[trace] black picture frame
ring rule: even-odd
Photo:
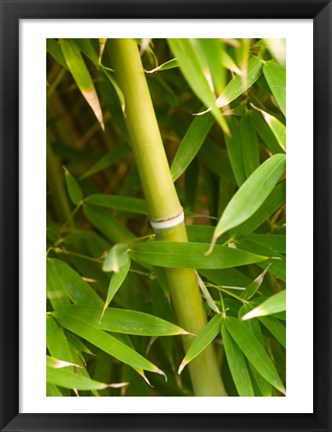
[[[332,112],[331,108],[332,70],[332,3],[326,0],[292,0],[288,1],[270,0],[158,0],[154,1],[144,0],[87,0],[83,2],[78,0],[59,1],[51,0],[0,0],[1,30],[0,62],[1,66],[1,144],[0,148],[1,178],[0,188],[1,217],[1,255],[0,267],[1,283],[1,368],[0,385],[1,431],[174,431],[317,431],[332,431],[331,408],[332,393],[331,388],[331,327],[331,224],[331,158]],[[180,18],[203,19],[213,18],[236,19],[313,19],[314,29],[314,255],[314,414],[101,414],[20,414],[19,408],[19,178],[19,19],[65,19],[129,18]]]

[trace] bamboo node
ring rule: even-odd
[[[184,220],[184,213],[182,208],[181,212],[174,215],[158,219],[156,219],[150,218],[150,223],[152,227],[155,231],[157,231],[174,227],[181,224]]]

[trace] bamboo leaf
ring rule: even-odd
[[[256,245],[260,245],[268,249],[269,249],[275,253],[286,253],[286,234],[258,234],[254,233],[246,236],[245,240],[250,242]]]
[[[83,96],[89,104],[95,115],[103,130],[105,129],[102,112],[98,96],[90,74],[78,48],[71,40],[61,39],[59,41],[67,66]]]
[[[52,258],[47,258],[47,276],[50,283],[53,286],[60,292],[64,292],[74,303],[81,304],[86,304],[99,306],[103,304],[103,302],[95,292],[81,277],[81,276],[64,262],[58,259]],[[55,310],[58,306],[56,304]]]
[[[145,70],[145,73],[151,74],[160,71],[167,70],[180,67],[179,66],[178,61],[174,58],[167,61],[151,70]]]
[[[189,333],[185,330],[165,320],[155,316],[141,312],[112,308],[106,310],[103,320],[100,325],[102,329],[118,333],[146,336],[154,336],[156,337],[161,336],[184,335]]]
[[[258,275],[252,283],[248,285],[241,295],[241,298],[247,299],[247,300],[254,296],[258,290],[263,281],[265,276],[271,265],[270,263],[263,271]]]
[[[84,199],[85,203],[97,206],[105,207],[143,215],[148,215],[148,211],[145,199],[142,199],[118,195],[94,194]]]
[[[173,181],[176,181],[187,168],[197,154],[201,147],[214,122],[214,118],[209,114],[204,115],[196,117],[191,124],[184,137],[177,151],[172,164],[171,168],[171,172]]]
[[[58,369],[52,368],[54,367],[47,366],[46,380],[50,384],[70,389],[85,390],[97,390],[106,388],[109,385],[102,383],[98,382],[91,379],[75,373],[68,370]]]
[[[53,317],[48,315],[46,318],[46,328],[47,348],[51,356],[66,361],[71,362],[73,361],[70,346],[67,339],[62,327],[58,325],[58,324]]]
[[[138,259],[143,263],[162,267],[175,268],[217,269],[240,266],[264,260],[266,257],[223,246],[217,245],[214,250],[209,256],[204,256],[208,246],[206,243],[188,243],[160,241],[151,241],[144,243],[131,243],[128,248],[128,252],[132,259]]]
[[[225,138],[225,140],[229,157],[232,168],[237,185],[240,186],[243,184],[247,177],[245,171],[244,165],[244,161],[242,155],[242,149],[240,131],[240,127],[238,121],[234,118],[232,116],[229,122],[229,127],[231,132],[231,136]]]
[[[262,115],[257,109],[251,109],[248,114],[251,122],[257,133],[261,138],[266,147],[274,154],[280,153],[284,153],[285,151],[279,144],[274,134],[271,129],[267,124]]]
[[[197,96],[209,109],[226,134],[229,134],[229,130],[226,122],[216,105],[215,97],[203,72],[201,63],[192,43],[189,39],[168,39],[168,43],[174,55],[180,66],[180,68],[183,74],[193,91]]]
[[[115,165],[126,156],[131,152],[130,148],[124,145],[121,145],[113,150],[102,157],[87,171],[81,176],[81,180],[99,172],[113,165]]]
[[[257,385],[263,396],[267,397],[271,397],[272,396],[273,388],[271,384],[262,377],[250,363],[249,364],[250,370],[255,381]]]
[[[50,397],[54,397],[63,396],[59,389],[54,385],[49,383],[46,383],[46,396]]]
[[[194,39],[193,38],[192,42],[201,59],[203,59],[205,77],[206,75],[210,81],[211,80],[213,84],[215,94],[220,95],[225,86],[225,80],[226,78],[225,69],[223,65],[223,54],[225,51],[222,39],[204,38]]]
[[[282,66],[274,59],[267,62],[263,65],[263,73],[270,88],[272,93],[280,108],[285,117],[286,115],[286,68]]]
[[[284,290],[274,295],[252,310],[242,317],[242,320],[247,320],[251,319],[255,317],[260,317],[273,314],[275,313],[282,312],[286,310],[286,291]]]
[[[68,170],[64,167],[66,184],[69,196],[71,200],[75,205],[79,205],[83,198],[83,193],[77,181],[76,180]]]
[[[272,361],[261,344],[248,329],[244,323],[233,317],[228,317],[225,321],[226,328],[241,350],[255,369],[273,386],[282,393],[285,393],[285,389],[276,369]]]
[[[53,260],[47,257],[46,266],[46,281],[47,297],[52,305],[53,309],[57,309],[59,306],[70,303],[66,287],[61,281],[59,274],[57,270],[56,265],[54,265]]]
[[[77,367],[81,367],[81,366],[74,363],[58,359],[53,357],[47,356],[46,357],[46,365],[53,368],[57,369],[62,368],[74,366]]]
[[[244,358],[242,352],[236,343],[232,338],[226,329],[225,325],[221,325],[221,333],[224,345],[225,353],[230,370],[237,390],[240,396],[254,396],[254,393],[248,369]]]
[[[131,263],[129,258],[125,263],[125,264],[120,267],[119,268],[117,272],[114,272],[111,278],[110,283],[108,289],[107,296],[102,313],[101,318],[102,319],[106,309],[121,286],[127,275],[129,271]]]
[[[121,89],[117,83],[115,79],[112,75],[109,70],[101,65],[103,71],[107,78],[110,82],[114,88],[115,91],[118,97],[121,107],[123,113],[125,113],[126,103],[124,95]]]
[[[126,345],[107,333],[92,326],[90,324],[74,315],[70,315],[59,312],[54,312],[53,315],[61,325],[70,331],[86,340],[115,358],[128,365],[134,368],[141,369],[163,375],[165,374],[163,372],[148,360]]]
[[[180,374],[186,365],[195,358],[213,341],[220,331],[220,327],[223,319],[221,315],[215,315],[205,326],[199,333],[195,338],[193,342],[190,346],[186,354],[179,367],[178,372]]]
[[[259,321],[263,324],[281,345],[286,349],[286,327],[280,321],[275,318],[271,316],[266,316],[262,317],[259,317]]]
[[[235,194],[227,206],[216,227],[212,241],[212,247],[218,237],[224,233],[242,223],[248,219],[259,209],[270,194],[283,173],[285,169],[285,155],[278,154],[271,157],[257,168]]]
[[[284,150],[282,151],[286,151],[286,128],[277,118],[266,112],[262,110],[260,110],[262,114],[265,121],[270,128],[278,142],[279,146]]]
[[[64,69],[68,70],[68,66],[67,65],[60,46],[58,42],[54,39],[48,38],[46,41],[47,47],[47,51]]]
[[[255,230],[270,216],[285,203],[286,197],[286,188],[285,181],[283,181],[274,188],[271,193],[263,203],[259,209],[248,219],[234,228],[229,231],[228,235],[231,237],[237,237],[246,235],[253,232]]]
[[[98,46],[98,40],[96,39],[82,38],[77,38],[73,39],[70,39],[87,58],[88,58],[96,65],[98,64],[99,56],[97,48]]]
[[[107,272],[112,271],[118,273],[122,267],[124,268],[123,273],[128,266],[129,271],[130,263],[130,258],[128,252],[129,244],[125,243],[118,243],[112,247],[107,255],[104,260],[103,267],[103,271]],[[126,275],[129,272],[127,271]]]
[[[129,335],[148,336],[153,336],[157,337],[161,336],[184,335],[189,333],[185,330],[168,321],[153,315],[127,309],[113,308],[111,307],[106,310],[102,319],[100,321],[101,308],[93,306],[72,305],[68,305],[58,310],[60,316],[65,316],[69,318],[72,316],[84,321],[89,325],[99,330],[103,330],[111,332]]]
[[[259,77],[261,73],[262,64],[260,59],[256,56],[252,56],[249,61],[247,67],[247,76],[245,81],[242,76],[238,75],[233,78],[227,85],[225,89],[218,99],[217,98],[216,104],[219,108],[223,107],[227,105],[238,97],[245,92],[248,88],[252,86]]]
[[[109,240],[114,243],[118,243],[130,240],[136,237],[130,232],[130,231],[113,216],[108,209],[100,207],[84,204],[83,208],[84,214],[90,223],[95,227]]]
[[[274,259],[270,268],[270,273],[275,276],[279,278],[283,281],[286,282],[286,258],[282,256],[276,256],[275,258],[271,258],[271,260]],[[263,263],[268,265],[272,262],[270,261],[266,261]],[[260,262],[259,265],[261,268],[265,268],[267,266],[262,266]]]
[[[259,152],[256,134],[255,131],[250,122],[247,113],[241,117],[240,126],[240,130],[242,155],[243,165],[246,177],[247,179],[259,166]]]

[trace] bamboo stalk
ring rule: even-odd
[[[124,95],[126,104],[125,109],[127,127],[149,210],[150,218],[155,221],[172,220],[183,212],[172,180],[168,163],[147,84],[136,42],[131,39],[113,39],[109,40],[112,65],[116,74],[117,81]],[[189,269],[165,269],[166,275],[169,285],[173,305],[180,325],[191,332],[197,334],[207,322],[202,300],[195,272]],[[226,394],[213,348],[211,344],[205,351],[189,364],[190,373],[195,396],[222,396]],[[184,221],[175,226],[164,229],[156,230],[158,240],[164,240],[186,242],[187,236]],[[193,341],[193,336],[183,336],[183,343],[186,351]]]

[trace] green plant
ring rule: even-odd
[[[50,38],[47,42],[48,60],[48,133],[47,326],[47,394],[56,396],[75,395],[142,395],[279,396],[285,393],[285,351],[286,347],[285,306],[285,153],[286,145],[285,68],[280,52],[276,60],[269,40],[171,39],[167,40],[89,39],[55,40]]]

